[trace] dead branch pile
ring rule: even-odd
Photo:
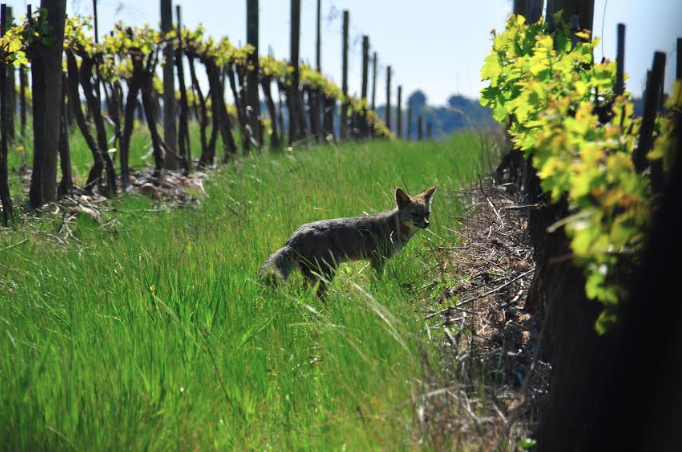
[[[202,171],[195,171],[189,174],[173,171],[167,171],[160,177],[155,177],[153,168],[131,174],[131,186],[140,193],[153,199],[162,201],[166,204],[177,206],[196,202],[202,199],[206,195],[203,184],[205,178],[207,173]]]
[[[74,187],[71,192],[63,196],[59,201],[45,205],[36,212],[26,209],[22,217],[22,222],[34,236],[40,236],[51,241],[65,244],[72,240],[79,241],[73,233],[76,219],[80,216],[84,216],[99,224],[102,229],[115,231],[120,221],[111,213],[120,208],[112,206],[111,200],[98,193],[95,187]],[[159,176],[155,176],[153,168],[131,173],[128,194],[144,196],[156,201],[154,207],[149,209],[136,209],[136,213],[168,212],[173,208],[196,205],[207,196],[203,185],[208,172],[195,171],[187,175],[180,172],[166,170]],[[49,232],[38,226],[47,216],[57,220],[57,229]],[[27,184],[30,180],[30,169],[22,180]]]

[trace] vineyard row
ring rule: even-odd
[[[5,225],[12,219],[13,213],[8,181],[7,154],[15,132],[14,117],[18,109],[21,118],[20,131],[25,137],[28,97],[33,107],[34,156],[30,195],[31,207],[38,207],[73,189],[68,142],[69,126],[75,123],[92,153],[92,164],[85,186],[109,196],[128,188],[130,177],[130,145],[137,111],[143,111],[151,139],[156,176],[164,169],[191,171],[194,162],[203,167],[214,165],[220,137],[223,163],[238,154],[267,143],[274,149],[312,141],[333,141],[339,139],[394,138],[393,134],[367,102],[369,39],[363,41],[363,93],[361,99],[348,95],[346,76],[341,88],[314,69],[291,57],[295,64],[269,56],[258,56],[254,46],[235,47],[227,38],[217,39],[206,35],[202,26],[192,29],[181,26],[179,6],[176,23],[162,32],[150,26],[128,27],[120,23],[101,41],[92,35],[92,17],[65,17],[65,1],[43,1],[39,10],[33,12],[29,4],[26,17],[14,25],[10,8],[2,5],[0,49],[0,101],[2,108],[0,159],[0,189]],[[192,155],[189,130],[190,117],[199,123],[200,155]],[[160,111],[170,115],[173,127],[162,134],[157,127]],[[61,163],[62,179],[56,184],[57,155]],[[209,89],[202,88],[200,70],[204,71]],[[113,126],[113,137],[108,137],[107,122]],[[14,67],[18,67],[19,86],[17,90]],[[160,66],[164,72],[164,81],[156,74]],[[234,104],[225,101],[228,88]],[[173,83],[165,87],[168,70]],[[29,69],[33,87],[27,86]],[[347,37],[347,14],[343,33]],[[261,104],[267,111],[267,115],[260,113]],[[19,91],[20,109],[15,100]],[[173,86],[176,79],[179,87],[169,91]],[[119,158],[118,173],[114,160]]]

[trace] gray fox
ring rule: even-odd
[[[338,265],[342,262],[369,259],[374,270],[381,275],[386,259],[390,258],[403,248],[419,229],[424,229],[429,226],[430,204],[437,187],[432,187],[420,194],[411,196],[398,187],[395,192],[396,209],[378,214],[319,221],[302,225],[293,233],[284,246],[269,257],[262,267],[260,273],[261,278],[272,283],[284,283],[293,269],[297,266],[310,284],[319,283],[316,294],[321,298],[326,295],[326,286],[333,278]]]

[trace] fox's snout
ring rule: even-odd
[[[429,227],[429,223],[430,224],[428,219],[424,219],[422,220],[416,221],[414,220],[412,221],[414,225],[420,228],[425,229]]]

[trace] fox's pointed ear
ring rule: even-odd
[[[435,186],[426,190],[422,195],[426,202],[430,202],[432,197],[438,188]]]
[[[408,204],[412,202],[412,201],[409,195],[402,190],[401,188],[397,188],[395,192],[395,195],[396,203],[399,209],[401,209],[408,205]]]

